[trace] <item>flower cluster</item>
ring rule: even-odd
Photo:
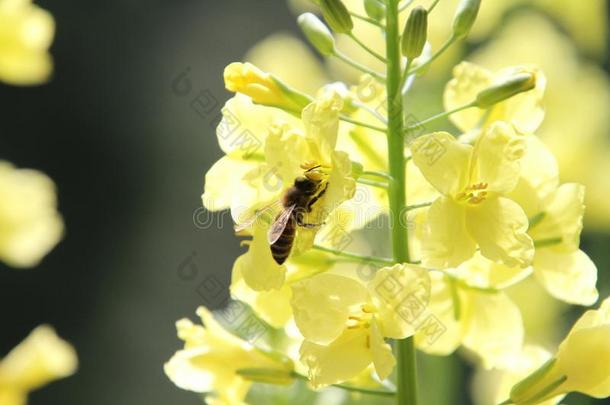
[[[461,347],[480,368],[506,374],[496,399],[520,405],[560,400],[565,393],[577,391],[596,397],[609,396],[608,299],[598,311],[587,311],[554,355],[528,344],[521,310],[507,289],[534,280],[556,300],[589,307],[598,301],[596,266],[580,248],[580,235],[583,227],[585,187],[578,183],[560,183],[559,165],[549,147],[536,135],[546,115],[542,106],[548,82],[541,68],[529,63],[492,70],[467,61],[456,64],[442,94],[446,111],[415,123],[408,120],[411,93],[436,59],[470,32],[479,12],[480,1],[462,0],[454,10],[446,44],[432,51],[428,37],[438,0],[426,8],[406,2],[404,9],[411,12],[401,31],[398,0],[351,2],[324,0],[315,2],[326,23],[310,12],[299,17],[299,25],[312,46],[333,61],[345,63],[360,75],[353,84],[337,82],[316,87],[299,75],[281,78],[250,63],[232,63],[225,69],[225,86],[236,95],[227,102],[216,136],[225,155],[206,174],[203,204],[208,210],[230,210],[247,251],[236,260],[232,272],[231,297],[245,304],[274,331],[259,347],[226,332],[206,309],[199,309],[206,328],[182,320],[178,324],[178,335],[186,344],[166,365],[166,374],[181,388],[208,394],[207,403],[237,404],[245,402],[251,381],[282,384],[294,379],[306,379],[314,389],[332,385],[379,395],[396,395],[401,405],[408,396],[413,346],[432,355],[449,355]],[[364,235],[379,218],[388,218],[392,246],[380,249],[386,257],[356,252],[382,244],[364,241]],[[231,137],[235,122],[259,142],[253,147]],[[362,63],[341,51],[343,40],[351,40],[366,57]],[[428,131],[427,125],[447,117],[455,129],[450,131]],[[384,46],[368,46],[382,32]],[[269,71],[286,71],[285,66],[269,66]],[[280,354],[291,361],[278,361]]]
[[[50,13],[32,4],[30,0],[0,0],[0,81],[18,85],[29,85],[38,84],[47,80],[51,73],[52,63],[48,50],[54,35],[54,20]]]

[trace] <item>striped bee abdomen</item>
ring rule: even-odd
[[[292,215],[286,225],[281,235],[277,241],[270,246],[273,259],[280,265],[284,263],[288,257],[292,248],[295,237],[296,231],[296,219]]]

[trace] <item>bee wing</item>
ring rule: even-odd
[[[285,208],[278,216],[274,222],[269,230],[268,237],[268,241],[270,245],[274,244],[281,236],[296,206],[295,204]]]
[[[256,210],[253,214],[244,221],[238,224],[235,224],[234,227],[235,232],[240,232],[250,227],[260,216],[266,212],[270,212],[274,209],[276,205],[280,204],[279,200],[274,202],[264,207]]]

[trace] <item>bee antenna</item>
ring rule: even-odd
[[[312,171],[321,167],[321,165],[317,165],[305,171],[305,173],[309,173],[308,172]]]

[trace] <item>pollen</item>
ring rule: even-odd
[[[465,188],[466,189],[457,196],[458,200],[467,202],[469,204],[476,205],[486,200],[488,193],[487,189],[488,187],[488,183],[476,183],[478,184],[473,184]]]

